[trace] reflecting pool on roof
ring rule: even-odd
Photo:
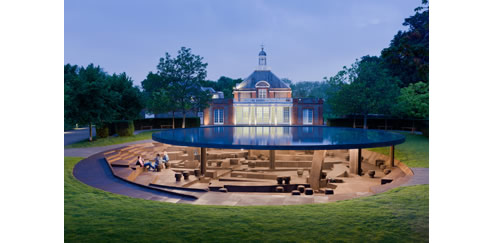
[[[400,134],[379,130],[360,129],[320,126],[216,126],[212,127],[205,127],[168,130],[154,133],[152,136],[153,140],[164,143],[175,145],[215,148],[248,149],[284,150],[346,149],[355,148],[365,148],[389,146],[399,144],[405,142],[405,137]]]

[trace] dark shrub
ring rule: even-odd
[[[132,120],[126,121],[128,120],[123,120],[121,121],[114,121],[113,123],[116,133],[119,136],[132,136],[134,132],[134,125]]]
[[[140,130],[145,126],[152,126],[153,129],[160,129],[162,124],[163,125],[172,126],[172,118],[151,118],[149,119],[138,119],[134,120],[134,125],[136,129],[136,130]],[[186,127],[199,127],[200,125],[200,118],[196,117],[189,117],[191,118],[186,118]],[[181,128],[182,126],[182,118],[175,118],[175,128]]]
[[[104,124],[96,126],[96,131],[97,137],[101,138],[105,138],[109,136],[109,128],[108,124]]]

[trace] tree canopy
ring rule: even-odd
[[[233,89],[235,88],[236,84],[241,83],[243,80],[239,78],[237,79],[233,79],[228,77],[222,76],[216,81],[206,80],[205,80],[200,83],[204,87],[210,87],[214,89],[216,91],[222,91],[224,94],[224,98],[233,98]]]
[[[64,98],[65,106],[65,122],[72,125],[76,123],[85,125],[100,124],[115,120],[132,119],[137,118],[143,106],[140,90],[134,86],[132,80],[125,73],[109,75],[100,67],[90,63],[86,68],[75,65],[67,64],[64,67],[65,76],[64,81],[65,94]],[[89,139],[92,140],[92,129],[90,129]]]
[[[192,54],[190,48],[182,47],[175,58],[172,58],[170,54],[166,52],[165,57],[160,59],[157,68],[157,74],[160,78],[161,85],[156,77],[150,74],[150,79],[147,79],[144,89],[147,87],[151,90],[160,92],[160,96],[166,95],[169,101],[173,103],[175,108],[183,112],[183,121],[182,126],[185,127],[186,112],[194,109],[206,107],[208,103],[202,103],[209,100],[203,97],[212,96],[207,91],[203,91],[200,84],[204,81],[207,73],[206,68],[208,64],[203,62],[203,58],[198,55]],[[155,90],[160,88],[160,90]]]
[[[406,18],[403,24],[409,28],[407,31],[400,31],[396,34],[391,42],[389,47],[382,50],[381,55],[384,64],[388,69],[392,76],[398,77],[402,81],[399,87],[406,87],[410,84],[420,82],[429,83],[429,10],[427,1],[423,1],[423,6],[416,8],[413,16]]]
[[[348,68],[346,67],[328,81],[333,86],[339,88],[331,94],[327,101],[330,105],[334,113],[340,115],[360,115],[364,116],[364,125],[366,128],[366,122],[368,114],[388,114],[392,107],[396,102],[399,91],[398,87],[399,79],[390,75],[388,70],[382,64],[380,58],[373,56],[365,56],[358,60]]]
[[[428,118],[429,114],[429,85],[423,82],[419,82],[411,85],[400,90],[400,95],[398,98],[397,109],[395,109],[397,115],[401,117],[407,118],[418,119],[423,119]]]
[[[364,115],[365,119],[369,113],[375,114],[394,115],[410,118],[428,118],[428,103],[429,91],[428,87],[429,77],[429,14],[428,1],[424,0],[421,6],[415,9],[415,14],[404,21],[403,25],[408,27],[408,31],[400,31],[395,35],[388,48],[383,49],[380,57],[365,56],[358,60],[349,68],[345,67],[333,77],[327,79],[332,88],[326,91],[327,101],[333,113],[340,116],[351,115]]]

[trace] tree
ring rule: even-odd
[[[77,65],[66,64],[64,67],[64,126],[66,130],[73,128],[76,123],[72,116],[76,112],[76,108],[74,105],[74,98],[73,94],[74,92],[73,88],[72,88],[77,81],[79,68]]]
[[[145,80],[142,81],[142,86],[144,91],[145,103],[147,107],[147,110],[155,114],[170,112],[172,112],[172,128],[175,129],[175,113],[177,109],[176,104],[172,99],[169,89],[169,80],[165,80],[161,75],[149,72]]]
[[[65,95],[69,96],[70,103],[68,107],[65,107],[65,117],[74,122],[89,125],[89,140],[92,141],[92,125],[102,123],[106,121],[110,121],[117,115],[115,108],[117,104],[119,96],[116,92],[111,91],[109,83],[107,79],[107,74],[98,66],[90,64],[85,68],[84,67],[78,68],[69,64],[65,65],[65,85],[69,86],[65,91]]]
[[[142,81],[141,84],[144,92],[152,93],[153,92],[159,91],[163,89],[166,89],[168,85],[159,74],[149,72],[145,80]]]
[[[178,52],[177,58],[173,58],[166,51],[165,58],[161,58],[157,67],[159,75],[163,78],[164,82],[168,87],[168,91],[167,93],[172,101],[175,102],[177,109],[183,112],[183,120],[182,127],[185,128],[186,111],[187,112],[193,109],[193,102],[192,97],[198,96],[200,91],[200,82],[205,80],[206,74],[206,68],[208,64],[203,62],[203,58],[197,55],[192,54],[189,48],[182,47]]]
[[[89,140],[92,141],[92,124],[100,125],[106,122],[110,122],[116,119],[132,119],[137,117],[143,106],[141,91],[136,87],[134,87],[131,78],[124,73],[120,74],[114,74],[110,76],[106,73],[100,67],[90,63],[86,68],[75,65],[66,64],[64,67],[65,109],[65,123],[72,124],[78,123],[84,125],[89,125]]]
[[[412,84],[400,90],[400,95],[398,98],[398,107],[396,110],[397,115],[407,118],[416,119],[424,119],[429,117],[429,84],[422,82],[417,82],[419,83]]]
[[[222,91],[224,94],[224,98],[233,98],[233,90],[236,86],[236,84],[240,83],[244,80],[240,79],[233,79],[228,77],[222,76],[216,81],[206,80],[200,81],[200,85],[203,87],[210,87],[214,89],[216,91]]]
[[[422,6],[415,9],[415,15],[405,19],[403,25],[409,27],[408,31],[400,31],[395,35],[388,48],[383,49],[381,53],[381,57],[385,66],[390,72],[391,75],[397,77],[401,80],[401,87],[406,87],[410,84],[421,81],[427,83],[429,82],[429,14],[428,1],[422,1]]]
[[[237,86],[235,85],[242,82],[242,79],[233,79],[228,77],[222,76],[217,80],[217,86],[218,90],[216,91],[222,91],[224,94],[224,98],[233,98],[233,89]]]
[[[118,98],[117,102],[112,102],[116,105],[114,108],[116,113],[114,118],[117,120],[132,120],[138,117],[144,106],[144,103],[141,91],[133,85],[132,79],[125,74],[127,73],[122,73],[120,74],[114,74],[108,77],[109,84],[110,90],[118,94]]]
[[[293,87],[293,83],[290,79],[286,78],[282,78],[281,81],[282,81],[290,87],[292,88]]]
[[[196,94],[192,99],[193,107],[192,109],[196,112],[202,111],[208,107],[212,99],[212,95],[210,92],[206,91],[200,89],[200,90],[197,91]]]
[[[399,80],[389,75],[389,71],[383,67],[381,60],[377,57],[365,56],[358,60],[349,68],[346,67],[336,75],[329,80],[329,84],[333,87],[330,91],[328,101],[334,113],[338,115],[362,115],[364,118],[364,128],[367,128],[367,118],[369,114],[384,114],[391,110],[391,106],[395,103],[398,95],[398,86]]]

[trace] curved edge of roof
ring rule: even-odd
[[[255,89],[256,83],[261,81],[265,81],[269,83],[270,84],[270,88],[281,88],[290,89],[290,87],[284,82],[277,77],[272,71],[268,70],[256,70],[251,74],[242,82],[237,86],[236,85],[236,89]]]

